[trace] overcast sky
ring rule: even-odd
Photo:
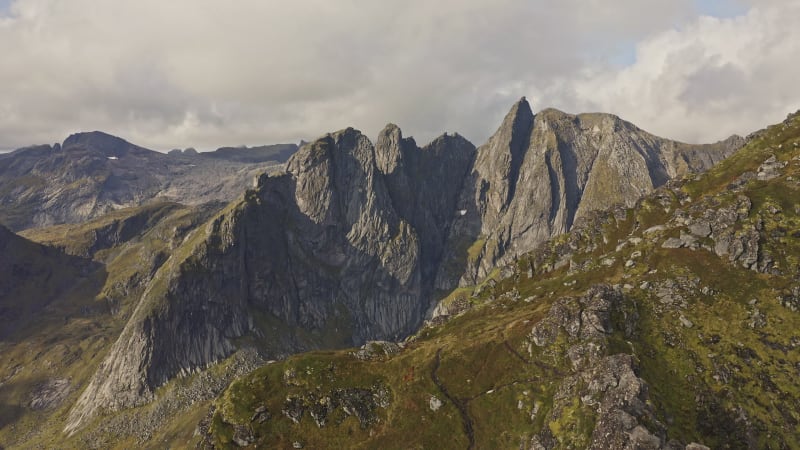
[[[0,149],[56,142],[77,131],[103,130],[159,151],[192,146],[204,150],[230,145],[294,142],[353,125],[372,137],[388,122],[396,123],[421,144],[446,131],[460,133],[479,145],[495,130],[504,114],[519,97],[526,95],[536,111],[550,106],[572,113],[594,111],[612,112],[657,135],[695,143],[714,141],[734,133],[745,134],[780,120],[800,107],[800,0],[317,0],[313,1],[243,0],[0,0]]]

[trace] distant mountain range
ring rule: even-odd
[[[295,144],[278,144],[274,145],[269,145],[253,147],[223,147],[214,151],[198,153],[199,156],[246,163],[275,162],[286,162],[292,154],[296,152],[299,147]]]
[[[116,209],[137,206],[154,199],[171,200],[190,205],[213,201],[229,202],[251,185],[257,175],[281,164],[298,148],[295,144],[276,145],[253,148],[225,148],[191,157],[187,154],[165,154],[140,147],[114,136],[99,132],[73,134],[61,144],[29,147],[0,155],[0,222],[14,230],[66,223],[75,223],[95,218]]]

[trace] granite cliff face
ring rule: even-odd
[[[271,352],[294,352],[310,348],[348,345],[375,337],[397,339],[412,332],[425,314],[431,294],[431,277],[437,260],[459,187],[436,185],[450,183],[445,177],[433,177],[419,184],[412,177],[421,171],[433,174],[460,169],[465,173],[474,155],[474,147],[460,136],[443,136],[422,150],[402,137],[397,127],[386,127],[376,148],[358,131],[350,129],[331,134],[301,148],[288,162],[287,173],[276,177],[262,176],[258,186],[189,238],[160,269],[117,342],[73,410],[67,430],[72,431],[98,409],[113,410],[149,402],[154,389],[176,375],[207,366],[234,352],[236,339],[248,334],[264,339],[273,332],[261,318],[266,314],[288,331],[263,345]],[[445,194],[435,199],[421,199],[427,191]],[[292,328],[306,330],[306,338],[291,332]],[[439,241],[423,249],[422,242]],[[410,190],[402,183],[415,183]]]
[[[638,198],[677,176],[706,170],[742,146],[745,139],[734,136],[725,141],[709,145],[689,145],[656,137],[615,116],[606,114],[589,114],[571,115],[549,108],[534,116],[524,97],[512,108],[495,134],[477,152],[477,158],[460,196],[458,208],[461,212],[452,226],[447,247],[447,257],[452,261],[463,261],[464,271],[459,264],[447,266],[438,274],[437,286],[445,291],[459,285],[475,284],[497,267],[532,249],[549,238],[569,231],[574,223],[591,211],[606,209],[617,203],[632,206]]]
[[[590,211],[619,203],[629,204],[673,176],[704,169],[729,154],[740,143],[736,140],[711,146],[690,146],[654,137],[613,116],[596,114],[573,116],[549,109],[534,116],[524,98],[516,104],[490,142],[478,149],[458,135],[443,135],[422,149],[393,125],[386,126],[375,143],[351,127],[304,145],[288,162],[285,174],[260,176],[256,187],[231,204],[207,224],[191,233],[156,273],[125,328],[70,414],[67,431],[74,431],[97,412],[139,405],[153,398],[154,389],[175,376],[203,368],[233,353],[247,339],[270,354],[287,354],[307,349],[354,345],[370,339],[399,339],[416,330],[439,293],[483,279],[494,267],[571,228],[574,222]]]

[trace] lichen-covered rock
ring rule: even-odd
[[[689,226],[689,230],[692,235],[702,238],[708,237],[712,231],[711,226],[708,222],[704,221],[700,221],[693,223]]]
[[[531,448],[556,449],[560,444],[595,449],[662,449],[673,448],[666,440],[666,426],[659,421],[649,400],[647,383],[637,375],[637,366],[634,356],[620,353],[612,355],[607,354],[608,337],[616,325],[628,337],[636,331],[638,316],[634,304],[623,296],[620,291],[598,285],[579,298],[564,298],[555,302],[546,316],[534,326],[529,336],[532,343],[546,348],[554,344],[559,333],[564,333],[568,347],[565,358],[570,362],[571,374],[563,378],[554,395],[552,408],[545,422],[550,425],[531,440]],[[590,435],[581,435],[582,421],[594,424]]]
[[[684,243],[681,239],[673,237],[668,239],[662,244],[662,248],[672,249],[684,247]]]
[[[429,406],[430,410],[435,412],[439,410],[443,404],[443,402],[435,396],[431,395],[430,399],[429,400]]]
[[[746,195],[739,195],[734,202],[726,206],[713,209],[707,208],[702,215],[710,222],[711,232],[710,236],[714,242],[713,249],[714,253],[721,257],[727,257],[730,262],[755,271],[764,271],[770,268],[772,263],[767,260],[768,256],[760,254],[761,231],[763,227],[761,220],[747,221],[752,208],[752,201]]]
[[[581,344],[590,343],[594,341],[601,344],[606,335],[614,331],[611,321],[611,313],[620,313],[624,319],[621,325],[623,333],[630,334],[634,328],[637,315],[635,310],[625,311],[621,309],[623,298],[620,291],[604,286],[597,286],[589,290],[586,295],[577,299],[570,297],[561,298],[554,303],[545,317],[534,325],[529,335],[529,340],[539,347],[549,346],[555,341],[559,333],[563,330],[569,338],[576,340]]]
[[[704,445],[696,443],[691,443],[687,445],[686,444],[685,450],[711,450],[710,448]]]
[[[353,353],[356,358],[363,361],[390,357],[400,352],[402,348],[397,343],[385,341],[369,341],[361,346],[359,350]]]
[[[268,409],[264,406],[261,406],[255,409],[253,416],[251,418],[251,422],[263,423],[269,420],[272,416]]]
[[[591,439],[590,449],[601,449],[617,448],[622,449],[661,449],[664,445],[666,427],[658,421],[652,408],[648,403],[647,383],[636,375],[633,357],[629,355],[614,355],[602,359],[590,372],[583,374],[583,378],[590,381],[586,393],[598,403],[598,417]],[[644,424],[648,424],[652,429],[648,429]]]
[[[776,178],[780,175],[780,169],[784,168],[787,164],[787,162],[778,162],[774,154],[766,160],[762,163],[758,170],[757,176],[758,180],[767,181]]]
[[[387,408],[390,403],[390,394],[387,388],[381,385],[375,385],[370,388],[338,388],[326,393],[316,391],[300,396],[292,396],[286,399],[281,413],[295,423],[300,423],[307,411],[318,428],[324,428],[328,423],[328,419],[335,411],[340,409],[346,416],[355,416],[358,420],[362,429],[367,428],[377,422],[378,418],[376,412],[378,408]]]

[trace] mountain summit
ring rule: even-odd
[[[637,199],[675,177],[706,170],[742,146],[745,140],[736,136],[712,145],[689,145],[656,137],[613,115],[596,113],[572,115],[553,109],[544,110],[534,116],[526,99],[522,98],[512,108],[495,134],[477,150],[477,157],[462,191],[457,209],[466,213],[459,215],[453,225],[447,248],[447,255],[452,260],[466,260],[466,270],[439,272],[437,284],[441,289],[449,289],[456,285],[474,284],[489,274],[491,270],[532,249],[550,237],[569,231],[574,223],[591,211],[605,209],[617,203],[632,206]]]

